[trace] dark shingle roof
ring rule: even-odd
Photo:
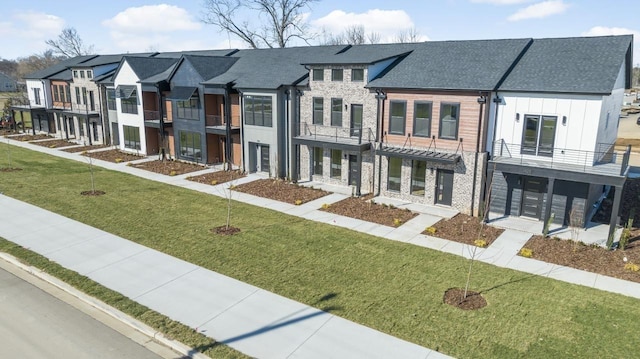
[[[113,77],[116,71],[116,69],[112,70],[107,72],[99,76],[94,77],[93,81],[96,83],[103,84],[114,84]]]
[[[55,65],[49,67],[29,74],[24,77],[26,79],[45,79],[60,72],[65,70],[69,67],[83,62],[93,58],[98,55],[89,55],[87,56],[80,56],[64,60]]]
[[[340,64],[371,64],[401,55],[410,52],[421,45],[421,43],[404,43],[400,44],[384,44],[362,45],[347,46],[339,52],[325,56],[317,56],[304,62],[309,65]]]
[[[194,69],[201,77],[203,81],[207,80],[220,75],[227,71],[238,59],[237,57],[208,56],[195,55],[184,55],[184,59],[190,63]]]
[[[124,58],[140,80],[147,79],[152,76],[163,72],[172,67],[179,59],[173,58],[142,57],[134,57],[125,56]]]
[[[396,88],[450,90],[493,90],[531,40],[527,39],[507,39],[501,40],[443,41],[424,42],[420,44],[407,56],[368,84],[369,88]]]
[[[178,59],[184,55],[189,55],[212,56],[228,56],[238,51],[237,49],[222,49],[218,50],[199,50],[191,51],[171,52],[167,52],[157,53],[153,56],[157,58],[173,58]]]
[[[109,64],[119,63],[123,57],[127,56],[144,57],[148,57],[153,55],[156,53],[138,53],[134,54],[119,54],[103,55],[99,55],[96,57],[75,66],[69,66],[72,67],[91,67],[104,65]]]
[[[626,55],[631,54],[629,50],[633,40],[631,35],[619,36],[559,38],[535,39],[529,49],[507,77],[498,90],[505,91],[513,91],[575,93],[586,93],[609,94],[612,90]],[[631,59],[629,58],[626,66],[630,66]]]

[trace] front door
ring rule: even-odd
[[[357,186],[358,177],[359,175],[358,164],[357,155],[349,155],[349,175],[348,182],[349,180],[349,185],[356,186]]]
[[[539,178],[531,178],[525,177],[523,180],[523,196],[522,201],[521,216],[532,217],[530,218],[540,219],[544,190],[545,192],[546,181]]]
[[[265,145],[261,145],[260,148],[260,167],[259,171],[264,172],[269,172],[270,166],[269,150],[269,146]]]
[[[363,106],[360,104],[351,104],[351,117],[350,136],[357,137],[361,136],[363,116]]]
[[[453,178],[454,172],[451,170],[439,169],[437,170],[436,197],[436,204],[440,204],[444,205],[451,206],[452,202],[453,182]]]

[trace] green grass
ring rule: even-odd
[[[442,295],[447,288],[464,286],[467,261],[460,257],[375,237],[328,225],[321,224],[240,203],[233,204],[232,224],[243,230],[238,236],[222,237],[211,234],[208,229],[225,223],[226,208],[225,199],[101,169],[96,170],[96,189],[107,191],[106,195],[98,197],[82,197],[79,193],[90,188],[88,165],[13,147],[14,167],[21,167],[24,171],[0,173],[0,191],[12,197],[34,204],[142,244],[290,298],[324,309],[345,318],[424,346],[458,357],[576,357],[620,358],[633,356],[640,338],[640,300],[479,263],[475,264],[471,288],[482,292],[488,303],[486,308],[475,311],[462,311],[442,303]],[[2,152],[7,151],[0,146],[0,167],[4,166]]]

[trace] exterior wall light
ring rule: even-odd
[[[562,119],[562,125],[566,126],[567,122],[567,116],[563,116]]]
[[[515,117],[515,121],[518,122],[519,122],[520,118],[520,114],[518,113],[516,113]]]

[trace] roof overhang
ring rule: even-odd
[[[125,99],[129,99],[132,95],[136,90],[136,86],[134,85],[118,85],[116,88],[116,98]]]
[[[197,87],[176,86],[171,89],[171,90],[169,94],[168,94],[166,98],[172,100],[185,101],[190,99],[197,90]]]
[[[461,155],[457,154],[447,153],[425,150],[408,149],[404,148],[387,147],[385,146],[377,151],[378,154],[390,157],[395,157],[414,160],[434,162],[448,164],[457,164],[461,159]]]

